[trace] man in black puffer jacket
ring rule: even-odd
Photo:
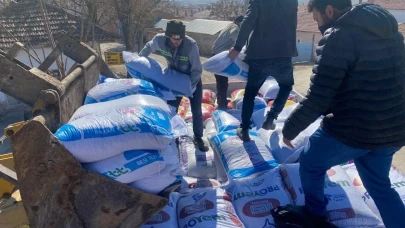
[[[376,204],[387,228],[396,227],[405,227],[405,207],[396,191],[392,189],[388,175],[394,154],[405,145],[405,51],[404,38],[398,31],[398,23],[389,12],[377,5],[363,4],[352,8],[350,0],[310,0],[308,6],[319,26],[323,36],[317,49],[317,60],[313,69],[310,88],[306,97],[287,120],[283,129],[284,142],[291,147],[291,141],[319,117],[325,115],[322,125],[310,138],[309,144],[300,157],[300,174],[307,208],[319,221],[326,218],[326,207],[328,202],[324,194],[325,173],[330,168],[353,159],[364,185]]]

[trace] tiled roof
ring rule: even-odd
[[[378,4],[384,8],[394,10],[405,10],[405,0],[368,0],[368,3]]]
[[[307,5],[304,5],[300,4],[298,8],[297,21],[298,19],[297,30],[297,31],[310,32],[312,32],[319,33],[318,26],[316,22],[313,18],[312,13],[309,13],[307,9]]]
[[[47,34],[44,25],[39,5],[37,0],[23,0],[18,3],[14,3],[0,11],[0,49],[7,49],[11,47],[15,41],[14,37],[19,41],[25,44],[28,40],[33,45],[45,45],[49,43]],[[75,38],[80,38],[81,24],[81,18],[72,15],[67,13],[58,7],[49,4],[45,4],[45,7],[48,14],[49,22],[53,34],[62,30],[67,31],[73,25],[77,28],[74,34]],[[120,38],[115,35],[106,31],[96,25],[94,28],[95,38],[96,41],[113,41]],[[87,28],[87,23],[85,23],[84,30],[85,32]]]
[[[401,32],[404,36],[405,38],[405,23],[402,23],[398,25],[399,32]]]

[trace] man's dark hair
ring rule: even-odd
[[[352,3],[351,0],[309,0],[307,7],[308,7],[308,11],[309,13],[313,12],[314,9],[322,13],[322,15],[328,5],[330,5],[336,9],[341,10],[343,10],[349,7],[352,7]]]

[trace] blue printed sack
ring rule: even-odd
[[[159,91],[159,89],[155,87],[152,83],[144,80],[138,79],[116,79],[100,84],[92,88],[88,93],[85,99],[85,104],[88,104],[102,102],[113,100],[125,97],[129,95],[136,94],[142,94],[154,96],[162,98],[163,96]]]
[[[74,120],[62,126],[55,134],[60,141],[79,162],[92,162],[102,160],[130,150],[158,150],[166,148],[172,141],[173,137],[169,115],[165,112],[161,110],[153,108],[134,105],[123,107],[106,109],[101,113],[90,114]]]
[[[274,159],[265,143],[260,139],[258,134],[254,132],[250,132],[251,142],[244,142],[237,136],[236,131],[227,131],[215,136],[210,139],[210,143],[214,150],[221,159],[225,169],[230,179],[234,180],[236,179],[243,178],[258,174],[272,169],[278,166],[278,164]]]

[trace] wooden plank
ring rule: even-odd
[[[17,42],[16,43],[15,42],[11,48],[10,48],[6,54],[6,57],[11,60],[15,59],[19,52],[24,49],[24,45],[22,43],[18,42]]]

